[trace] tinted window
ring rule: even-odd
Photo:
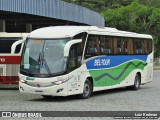
[[[123,38],[122,47],[122,54],[128,54],[127,46],[128,42],[128,39],[127,38]]]
[[[85,54],[85,58],[88,58],[93,56],[102,55],[137,55],[148,54],[152,52],[152,40],[150,39],[135,38],[123,37],[114,36],[96,35],[89,35],[87,42]]]
[[[147,54],[151,53],[152,51],[152,40],[150,39],[144,39],[144,53]]]
[[[143,39],[135,39],[134,42],[135,49],[133,50],[135,50],[135,54],[144,54],[144,48]]]
[[[22,45],[23,44],[20,44],[16,46],[15,54],[16,53],[20,53],[20,52]]]
[[[123,39],[120,37],[113,37],[114,43],[114,53],[115,55],[120,54],[122,54],[122,47]]]
[[[80,33],[74,36],[72,39],[82,39],[82,42],[77,46],[79,51],[78,50],[78,54],[82,56],[83,52],[86,39],[87,33],[85,32],[81,33]]]
[[[108,36],[100,36],[100,46],[101,54],[104,55],[113,54],[112,40],[112,38]]]
[[[118,38],[117,41],[117,54],[122,54],[122,38]]]
[[[100,55],[100,48],[99,44],[100,44],[99,36],[95,35],[89,35],[88,38],[86,46],[85,54],[85,58],[87,58],[95,56]]]
[[[20,38],[0,38],[0,53],[11,53],[11,48],[12,44],[18,40],[22,39]],[[15,53],[19,53],[21,48],[21,44],[17,46],[16,49]]]
[[[75,69],[80,65],[81,61],[81,56],[78,55],[79,49],[78,45],[79,46],[80,46],[79,42],[78,44],[73,45],[70,50],[69,60],[68,69],[70,71],[74,70]]]

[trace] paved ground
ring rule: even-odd
[[[0,111],[159,111],[160,109],[160,71],[154,71],[154,77],[152,82],[142,86],[140,90],[136,91],[127,90],[124,88],[112,90],[108,90],[94,93],[94,94],[91,98],[83,100],[81,99],[76,98],[76,96],[62,97],[55,97],[52,99],[45,99],[39,95],[25,94],[20,94],[18,90],[15,88],[9,89],[1,88],[0,91]]]

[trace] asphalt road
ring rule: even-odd
[[[18,89],[14,88],[10,89],[2,88],[0,88],[0,111],[159,111],[160,109],[160,71],[154,71],[154,76],[153,81],[147,84],[141,86],[141,89],[137,91],[127,90],[125,88],[110,90],[103,91],[94,93],[94,94],[91,98],[83,100],[84,99],[78,99],[77,96],[59,97],[53,97],[53,99],[45,99],[39,95],[27,94],[25,94],[19,93]]]

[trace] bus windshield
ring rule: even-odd
[[[69,38],[55,39],[29,39],[31,38],[27,39],[23,50],[21,64],[21,71],[25,72],[25,73],[37,76],[42,75],[52,76],[63,72],[66,70],[66,60],[64,57],[64,48],[66,44],[69,40]]]

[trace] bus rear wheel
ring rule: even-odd
[[[83,91],[83,93],[79,95],[80,98],[85,99],[89,98],[91,96],[92,92],[92,87],[91,82],[87,79],[84,84]]]
[[[141,79],[139,74],[136,74],[134,82],[134,85],[132,86],[131,87],[132,90],[138,90],[140,87]]]

